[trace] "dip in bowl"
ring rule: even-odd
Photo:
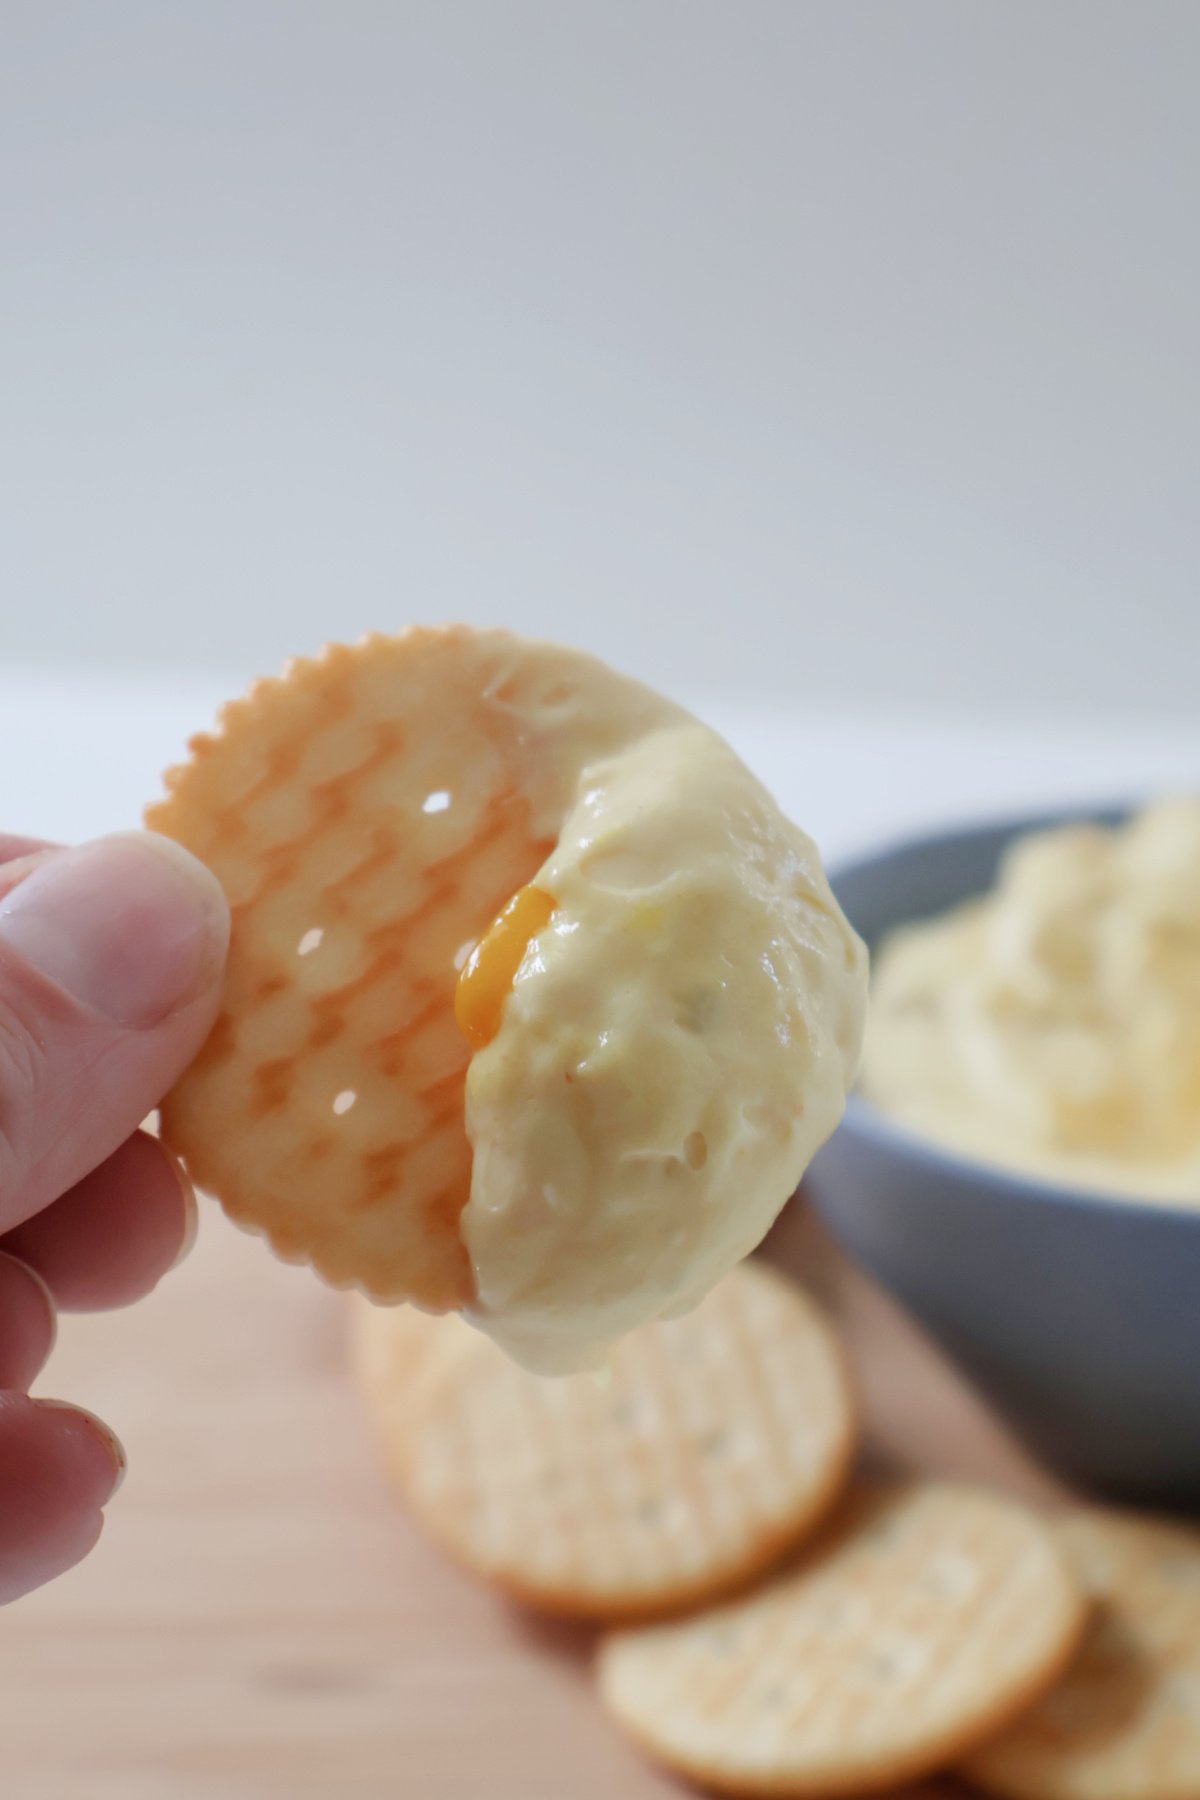
[[[1156,1197],[1136,1192],[1135,1161],[1035,1155],[1016,1111],[991,1134],[964,1129],[957,1145],[936,1120],[925,1130],[886,1112],[860,1091],[851,1097],[843,1125],[812,1165],[805,1189],[844,1246],[915,1313],[976,1381],[1042,1459],[1069,1478],[1113,1497],[1200,1509],[1200,1194],[1192,1204],[1185,1189]],[[884,850],[833,872],[833,886],[849,918],[875,952],[895,929],[935,917],[990,891],[1009,848],[1030,833],[1079,822],[1077,812],[953,830]],[[1125,816],[1116,810],[1090,815],[1094,824],[1113,826]]]

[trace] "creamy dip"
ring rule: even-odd
[[[471,1058],[465,1116],[474,1156],[470,1198],[461,1222],[479,1293],[471,1317],[526,1366],[549,1373],[599,1365],[613,1339],[640,1323],[688,1309],[761,1240],[815,1151],[837,1124],[856,1069],[865,1007],[866,953],[833,900],[812,842],[788,820],[723,740],[680,710],[592,664],[597,682],[616,684],[608,717],[627,721],[620,742],[590,741],[582,762],[569,753],[578,736],[565,719],[554,781],[571,788],[554,849],[531,883],[554,908],[524,948],[496,1035]]]
[[[864,1095],[909,1128],[951,1147],[1024,1172],[1132,1195],[1200,1205],[1200,797],[1162,800],[1115,829],[1085,823],[1032,834],[1010,847],[992,892],[936,918],[894,931],[876,954],[862,1078]]]

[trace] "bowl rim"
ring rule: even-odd
[[[881,1147],[914,1163],[926,1162],[973,1185],[995,1190],[1022,1204],[1054,1202],[1071,1211],[1103,1211],[1117,1218],[1154,1219],[1177,1230],[1200,1231],[1200,1198],[1174,1201],[1151,1195],[1099,1188],[1001,1165],[939,1143],[891,1117],[855,1086],[848,1095],[839,1130],[851,1127]],[[897,855],[982,837],[1012,838],[1016,835],[1070,823],[1116,824],[1150,801],[1146,797],[1047,807],[1031,813],[1004,813],[894,837],[833,865],[827,875],[836,897],[839,883],[864,874]]]
[[[1077,823],[1117,824],[1166,796],[1160,791],[1115,797],[1111,796],[1073,803],[1067,800],[1017,812],[1005,806],[996,811],[949,819],[944,824],[920,827],[910,832],[895,833],[835,858],[826,871],[831,886],[895,855],[964,840],[995,836],[1008,838],[1017,834]]]

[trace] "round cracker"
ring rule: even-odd
[[[1075,1649],[1086,1616],[1084,1599],[1050,1530],[1029,1510],[993,1494],[951,1484],[917,1483],[857,1491],[824,1537],[792,1568],[744,1599],[681,1622],[615,1634],[601,1648],[598,1673],[602,1700],[621,1727],[655,1760],[721,1791],[743,1795],[799,1796],[857,1793],[893,1786],[940,1769],[1018,1713],[1055,1681]]]
[[[352,1377],[384,1443],[390,1443],[407,1430],[408,1421],[427,1383],[476,1341],[476,1333],[456,1314],[430,1314],[410,1305],[381,1306],[358,1294],[352,1300],[350,1327],[350,1362]]]
[[[146,824],[186,845],[216,873],[232,905],[232,935],[221,1011],[206,1045],[162,1106],[162,1138],[237,1222],[266,1235],[283,1257],[310,1262],[334,1285],[357,1285],[381,1301],[410,1299],[442,1311],[469,1301],[474,1284],[458,1221],[469,1194],[472,1158],[463,1118],[469,1047],[453,1016],[457,965],[513,894],[535,874],[553,845],[582,763],[673,708],[581,653],[523,642],[509,633],[459,627],[374,637],[298,662],[223,710],[217,734],[194,738],[189,762],[167,773],[167,798],[147,809]]]
[[[649,1616],[713,1596],[761,1571],[812,1528],[844,1484],[855,1449],[855,1412],[839,1343],[813,1303],[789,1283],[757,1265],[742,1265],[687,1317],[640,1328],[616,1346],[608,1371],[547,1380],[525,1372],[478,1334],[422,1383],[416,1403],[380,1421],[391,1472],[425,1528],[456,1560],[530,1606],[560,1615],[606,1619]]]
[[[1067,1515],[1058,1526],[1059,1540],[1098,1606],[1080,1655],[1060,1685],[1003,1735],[976,1753],[962,1769],[974,1784],[1012,1800],[1197,1800],[1200,1795],[1200,1530],[1111,1511],[1087,1510]]]

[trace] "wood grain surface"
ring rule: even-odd
[[[344,1363],[345,1303],[304,1271],[284,1267],[207,1205],[196,1252],[149,1300],[123,1314],[66,1319],[41,1391],[93,1406],[124,1436],[131,1465],[95,1553],[78,1570],[0,1615],[1,1793],[16,1800],[266,1800],[285,1795],[436,1800],[651,1800],[684,1791],[643,1764],[606,1723],[589,1691],[589,1634],[526,1619],[442,1563],[385,1492]],[[843,1322],[860,1372],[873,1459],[985,1478],[1036,1498],[1055,1493],[883,1296],[849,1268],[797,1202],[777,1230],[771,1252],[803,1275]]]

